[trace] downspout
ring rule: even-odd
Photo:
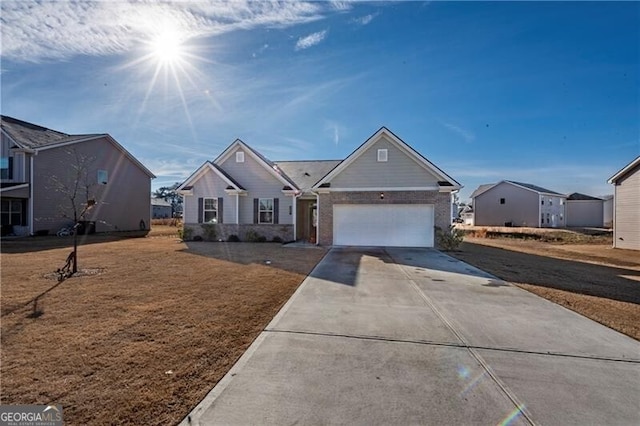
[[[33,199],[34,195],[34,163],[33,159],[35,154],[30,155],[30,161],[29,194],[28,221],[29,221],[29,234],[34,236],[34,225],[33,227],[34,216],[33,207],[34,203]]]
[[[319,193],[318,193],[314,191],[309,191],[316,196],[316,216],[317,220],[316,229],[316,244],[314,245],[320,245],[319,242],[320,219],[320,206]]]
[[[236,224],[239,225],[239,203],[240,195],[238,191],[236,191]],[[239,233],[239,228],[238,231]]]

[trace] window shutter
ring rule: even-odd
[[[203,202],[203,198],[201,197],[199,198],[198,199],[198,223],[203,223],[203,206],[204,208]]]
[[[14,158],[12,157],[8,157],[8,179],[13,179],[13,162]]]
[[[279,198],[274,198],[273,203],[273,222],[274,224],[278,224],[279,222]]]
[[[217,223],[222,224],[223,222],[223,198],[221,197],[219,197],[217,201]]]
[[[258,223],[258,212],[259,200],[258,198],[254,198],[253,200],[254,208],[253,207],[254,212],[253,223],[256,224]]]
[[[21,202],[21,226],[26,226],[27,224],[27,204],[26,200]]]

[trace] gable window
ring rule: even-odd
[[[273,205],[273,198],[260,198],[259,200],[258,219],[259,224],[273,224],[273,214],[274,210]]]
[[[108,181],[108,172],[105,170],[98,170],[97,175],[98,184],[106,185]]]
[[[203,219],[204,223],[218,223],[218,200],[215,198],[204,198],[203,205]]]
[[[239,163],[243,163],[245,159],[244,157],[244,153],[243,151],[239,151],[237,152],[236,153],[236,162]]]
[[[505,204],[505,198],[500,198],[500,204]]]
[[[388,158],[388,150],[386,149],[378,149],[377,152],[377,161],[380,162],[387,162]]]
[[[0,159],[0,179],[13,179],[13,157],[3,157],[1,158]]]

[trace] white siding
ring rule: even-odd
[[[282,190],[285,184],[278,179],[263,166],[259,163],[247,152],[245,151],[244,162],[240,163],[236,162],[236,152],[244,150],[237,148],[223,163],[219,165],[226,173],[234,178],[243,188],[247,190],[247,195],[240,197],[240,224],[249,224],[253,223],[253,198],[279,198],[279,224],[293,224],[293,215],[289,213],[292,202],[292,197],[283,194]]]
[[[223,223],[228,224],[236,223],[236,196],[226,194],[225,190],[228,185],[218,174],[211,170],[207,170],[193,185],[192,195],[184,197],[184,223],[198,223],[198,198],[223,198]]]
[[[543,224],[540,225],[543,227],[564,227],[566,222],[566,198],[564,197],[549,195],[540,195],[540,210],[541,214],[544,214],[545,220]],[[541,202],[544,201],[544,204]]]
[[[331,188],[379,188],[418,187],[437,186],[438,179],[393,143],[383,137],[369,148],[331,180]],[[387,149],[387,161],[378,163],[378,149]]]
[[[624,178],[619,180],[615,188],[614,247],[619,248],[640,250],[640,165],[630,171]]]

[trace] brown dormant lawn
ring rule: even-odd
[[[319,248],[286,248],[279,244],[180,242],[174,228],[166,236],[155,232],[144,238],[85,237],[79,251],[80,276],[69,278],[58,286],[54,271],[63,264],[69,252],[70,238],[42,237],[3,242],[1,262],[1,404],[63,404],[65,424],[136,424],[155,425],[176,423],[182,419],[224,375],[273,317],[326,252]],[[34,314],[33,298],[48,290],[38,303]]]
[[[572,243],[566,243],[567,239],[554,243],[514,238],[466,238],[460,250],[450,254],[485,271],[601,323],[640,341],[640,251],[612,249],[610,237],[595,236],[570,237]]]

